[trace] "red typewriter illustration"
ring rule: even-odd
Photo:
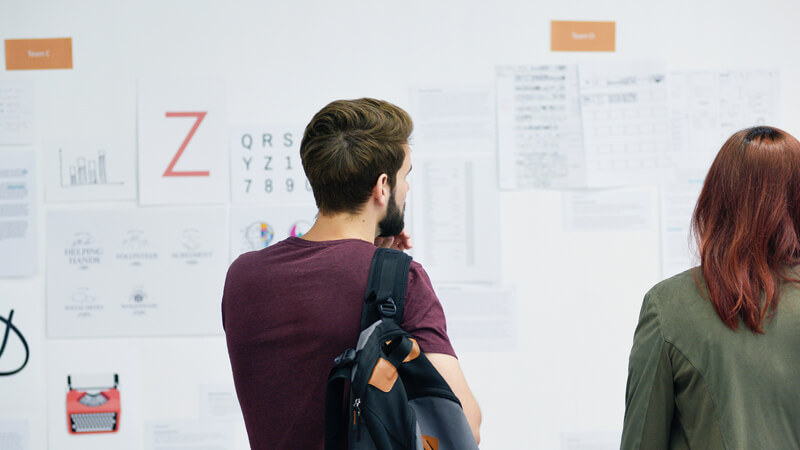
[[[113,374],[113,379],[111,375],[101,376],[67,376],[68,388],[66,403],[68,430],[70,434],[102,433],[117,432],[119,427],[120,411],[120,395],[118,389],[118,374]]]

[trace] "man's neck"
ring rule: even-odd
[[[358,239],[373,243],[375,238],[376,234],[377,221],[371,214],[365,213],[352,214],[348,213],[326,214],[320,213],[311,229],[301,237],[303,239],[313,241],[325,241],[347,239]]]

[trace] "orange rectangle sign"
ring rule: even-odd
[[[72,50],[72,38],[53,38],[51,39],[5,39],[6,70],[30,70],[53,69],[73,69]]]
[[[562,21],[551,21],[551,51],[582,51],[611,52],[615,51],[615,22]]]

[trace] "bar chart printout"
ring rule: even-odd
[[[106,184],[119,185],[124,183],[109,181],[107,170],[106,154],[104,150],[98,150],[96,159],[89,159],[85,157],[77,157],[72,164],[68,162],[66,168],[62,149],[59,149],[59,157],[60,183],[62,188],[94,184]]]
[[[136,198],[136,175],[135,152],[130,152],[126,145],[116,145],[110,141],[99,138],[93,141],[62,139],[44,143],[44,167],[46,198],[48,202],[73,202],[119,200],[132,200]]]

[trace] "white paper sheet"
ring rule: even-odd
[[[0,260],[0,277],[14,277],[35,275],[37,268],[37,202],[34,152],[29,150],[2,150],[0,154],[0,255],[4,255]]]
[[[634,230],[643,230],[652,229],[656,222],[656,213],[657,191],[655,187],[646,187],[624,188],[564,192],[563,197],[564,229],[568,231]]]
[[[138,110],[139,200],[141,204],[202,204],[227,203],[229,198],[229,176],[226,137],[225,97],[223,84],[218,81],[188,78],[172,80],[138,80]]]
[[[34,83],[30,80],[0,80],[0,145],[27,145],[34,143]]]
[[[227,221],[225,208],[220,207],[201,208],[133,209],[94,211],[51,211],[48,216],[47,297],[48,337],[139,336],[221,334],[219,307],[227,264],[228,249],[226,245]]]
[[[666,67],[662,64],[642,62],[625,64],[584,64],[579,67],[580,91],[584,144],[587,166],[587,186],[592,188],[653,183],[663,179],[668,175],[673,163],[671,154]]]
[[[199,394],[200,416],[203,419],[220,420],[230,420],[243,421],[242,413],[240,407],[233,384],[205,384],[199,386]]]
[[[414,257],[421,262],[434,282],[495,281],[500,280],[499,192],[496,187],[495,159],[489,155],[471,157],[453,156],[446,158],[432,158],[414,157],[411,194],[413,198],[411,204],[414,209]]]
[[[303,170],[299,149],[303,133],[303,126],[277,125],[269,127],[242,127],[231,133],[230,152],[232,202],[237,203],[291,203],[314,204],[313,192]]]
[[[144,394],[141,378],[140,364],[141,356],[138,341],[131,339],[69,339],[67,340],[48,340],[46,348],[47,362],[46,386],[47,402],[48,448],[63,450],[141,450],[143,436],[141,398]],[[113,374],[118,374],[118,389],[120,404],[117,432],[82,434],[70,434],[66,400],[68,389],[67,376],[76,375],[78,383],[90,377],[113,382]],[[110,384],[97,387],[110,387]]]
[[[457,352],[466,351],[481,351],[514,350],[517,346],[516,298],[514,290],[509,287],[486,285],[465,285],[437,285],[437,294],[443,306],[447,320],[448,334]]]
[[[728,137],[740,129],[757,125],[768,125],[779,126],[779,75],[777,70],[748,70],[740,71],[729,70],[725,71],[687,71],[670,73],[669,81],[672,140],[675,151],[675,167],[687,169],[697,168],[707,170],[719,150]]]
[[[719,84],[719,97],[720,125],[722,137],[726,138],[734,132],[740,129],[757,125],[777,125],[779,121],[780,106],[779,85],[779,75],[778,70],[763,70],[733,70],[723,71],[718,74]]]
[[[414,120],[413,150],[422,155],[443,152],[451,152],[462,153],[466,152],[493,153],[495,149],[495,104],[491,87],[466,87],[464,88],[437,88],[415,89],[411,90],[411,113]]]
[[[293,205],[289,206],[261,205],[251,205],[249,206],[235,206],[231,208],[230,244],[231,252],[231,260],[246,252],[260,250],[291,236],[300,237],[308,231],[315,222],[317,211],[316,207],[307,205],[303,206]]]
[[[233,426],[230,422],[205,420],[187,420],[169,420],[147,421],[146,426],[144,448],[148,450],[230,450],[234,448],[234,441]]]
[[[706,175],[705,170],[697,170],[683,169],[675,172],[675,181],[662,185],[660,191],[661,203],[661,253],[662,277],[666,278],[698,265],[695,255],[696,246],[690,235],[690,228],[691,218]]]
[[[595,432],[561,432],[561,450],[618,450],[621,438],[621,431],[599,431]]]
[[[59,142],[51,142],[45,145],[44,165],[46,198],[48,202],[70,202],[114,200],[132,200],[136,198],[136,177],[135,173],[136,159],[134,145],[124,146],[111,140],[96,142],[85,142],[73,140],[66,140]]]
[[[546,65],[542,66],[505,66],[497,68],[497,132],[499,175],[500,187],[504,189],[549,188],[567,188],[584,187],[586,183],[580,105],[578,91],[577,65]]]
[[[29,421],[20,419],[0,419],[0,448],[7,450],[30,450]]]

